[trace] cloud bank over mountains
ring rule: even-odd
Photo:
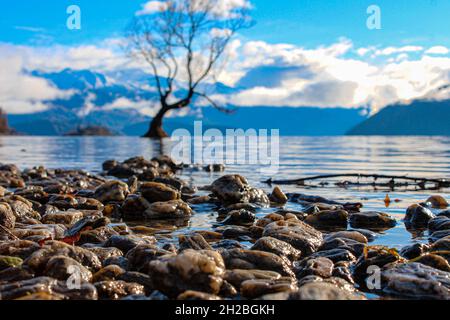
[[[306,48],[288,44],[278,44],[249,40],[238,37],[230,45],[224,66],[216,74],[215,79],[229,88],[214,95],[216,101],[242,107],[263,106],[282,106],[299,107],[303,106],[356,108],[366,105],[378,110],[390,104],[424,98],[445,99],[449,96],[438,89],[450,84],[450,62],[449,49],[438,44],[429,48],[418,46],[380,47],[357,48],[350,39],[338,39],[334,44],[312,48]],[[104,75],[108,85],[119,84],[131,89],[136,88],[150,92],[154,91],[150,74],[147,79],[142,73],[134,78],[135,70],[150,72],[146,65],[131,61],[121,48],[124,39],[112,38],[99,43],[73,46],[54,45],[42,47],[0,43],[0,105],[9,113],[18,114],[42,111],[51,106],[49,102],[58,99],[68,99],[77,93],[77,88],[59,88],[50,80],[33,73],[35,71],[56,73],[68,68],[75,70],[90,70]],[[107,107],[113,109],[134,108],[145,115],[151,115],[156,105],[153,100],[133,99],[126,97],[117,97],[116,101],[109,103]],[[96,106],[86,106],[87,113]]]

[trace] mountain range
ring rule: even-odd
[[[389,106],[357,125],[347,133],[351,135],[425,135],[431,136],[440,135],[450,135],[450,100],[434,101],[419,100],[406,105],[395,105]]]
[[[47,73],[33,70],[32,75],[46,79],[60,90],[69,90],[74,93],[64,99],[57,99],[45,102],[48,107],[45,111],[29,114],[9,114],[10,126],[23,134],[38,135],[62,135],[75,130],[81,126],[103,126],[117,134],[138,136],[144,134],[148,127],[151,117],[133,108],[133,104],[145,107],[146,100],[151,107],[151,100],[155,98],[155,92],[149,89],[141,89],[154,87],[154,83],[148,75],[139,70],[130,70],[119,72],[103,74],[86,70],[76,70],[66,69],[59,72]],[[205,107],[193,106],[189,113],[181,115],[175,115],[165,119],[164,126],[166,131],[170,133],[179,128],[183,128],[193,131],[194,121],[202,120],[204,129],[213,128],[224,130],[228,128],[255,129],[279,129],[281,135],[341,135],[366,118],[366,109],[299,107],[246,107],[238,108],[234,114],[225,114],[212,107]],[[243,88],[232,88],[222,84],[217,84],[214,89],[217,93],[229,93]],[[113,106],[118,99],[128,101],[131,106]]]
[[[279,129],[281,135],[289,136],[302,135],[342,135],[347,133],[353,135],[450,135],[449,121],[450,117],[449,101],[415,101],[408,105],[395,105],[386,107],[371,117],[367,116],[370,110],[366,108],[354,108],[282,107],[240,107],[232,114],[224,114],[212,107],[193,106],[188,113],[173,115],[165,120],[164,127],[169,134],[180,127],[193,132],[194,121],[202,120],[204,129],[215,128],[223,131],[228,128],[255,129]],[[135,69],[104,74],[87,70],[78,70],[66,69],[59,72],[50,72],[34,71],[30,73],[36,77],[44,78],[57,88],[72,93],[67,97],[44,102],[49,107],[45,111],[28,114],[10,114],[8,118],[10,127],[23,134],[51,136],[67,134],[80,127],[95,126],[105,127],[115,134],[137,136],[144,135],[152,118],[144,110],[149,110],[156,97],[155,92],[151,89],[154,85],[152,78],[142,71]],[[265,76],[258,74],[239,83],[237,88],[232,88],[220,83],[213,88],[218,93],[229,93],[244,89]],[[122,101],[118,106],[117,101]]]

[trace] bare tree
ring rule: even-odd
[[[250,27],[251,23],[248,13],[249,8],[247,5],[224,8],[227,10],[220,11],[224,0],[167,0],[159,4],[160,8],[151,14],[135,17],[127,31],[128,51],[133,58],[144,60],[150,67],[159,97],[160,109],[152,121],[145,137],[160,138],[168,136],[162,126],[163,119],[169,111],[186,108],[197,99],[203,99],[214,107],[224,112],[230,112],[229,108],[221,106],[208,96],[202,86],[213,74],[225,52],[230,41],[239,29]]]

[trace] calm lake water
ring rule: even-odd
[[[415,176],[433,178],[450,178],[450,137],[281,137],[280,142],[280,159],[279,172],[272,178],[281,179],[290,179],[322,174],[349,173],[369,173]],[[22,169],[39,165],[51,168],[78,168],[100,173],[102,162],[108,159],[122,160],[139,155],[149,158],[159,153],[161,149],[170,150],[170,145],[161,146],[149,140],[133,137],[0,137],[0,163],[15,163]],[[402,188],[389,193],[391,198],[401,200],[386,208],[383,200],[389,190],[376,190],[366,187],[346,189],[336,187],[332,184],[325,187],[308,187],[286,186],[282,188],[286,191],[317,195],[340,201],[361,201],[364,205],[364,210],[375,210],[387,212],[395,217],[399,222],[397,227],[382,234],[376,239],[375,244],[381,244],[393,247],[400,247],[413,241],[427,241],[427,234],[413,235],[406,230],[402,222],[406,209],[409,205],[423,201],[431,194],[441,194],[450,200],[450,189],[435,191],[424,191]],[[177,232],[185,232],[189,229],[209,229],[216,222],[217,214],[208,207],[195,208],[197,212],[186,227]],[[260,182],[270,177],[261,174],[255,165],[228,165],[225,173],[238,173],[248,178],[251,184],[270,191],[270,187]],[[210,174],[202,171],[187,171],[181,176],[198,186],[209,184],[223,174]],[[264,209],[258,214],[262,215],[275,209]],[[290,209],[302,209],[298,206],[289,204]]]

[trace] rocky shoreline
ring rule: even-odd
[[[0,299],[7,300],[162,300],[166,299],[195,300],[242,299],[275,300],[362,300],[375,297],[386,299],[450,299],[450,212],[447,201],[442,196],[431,196],[422,203],[409,206],[403,222],[409,230],[428,231],[429,244],[416,243],[397,250],[370,244],[380,231],[395,227],[399,222],[386,213],[365,211],[361,203],[341,203],[325,198],[295,193],[285,194],[278,186],[269,194],[250,185],[244,176],[226,174],[208,186],[194,186],[176,176],[181,172],[199,169],[177,164],[166,155],[149,160],[139,157],[120,162],[113,160],[105,161],[101,175],[74,170],[36,168],[21,170],[14,165],[0,165]],[[210,206],[217,216],[217,224],[210,229],[183,234],[174,239],[173,232],[186,225],[201,206]],[[302,206],[301,212],[285,209],[285,203],[296,203]],[[221,164],[200,169],[217,172],[225,171]],[[262,208],[271,212],[261,216]]]

